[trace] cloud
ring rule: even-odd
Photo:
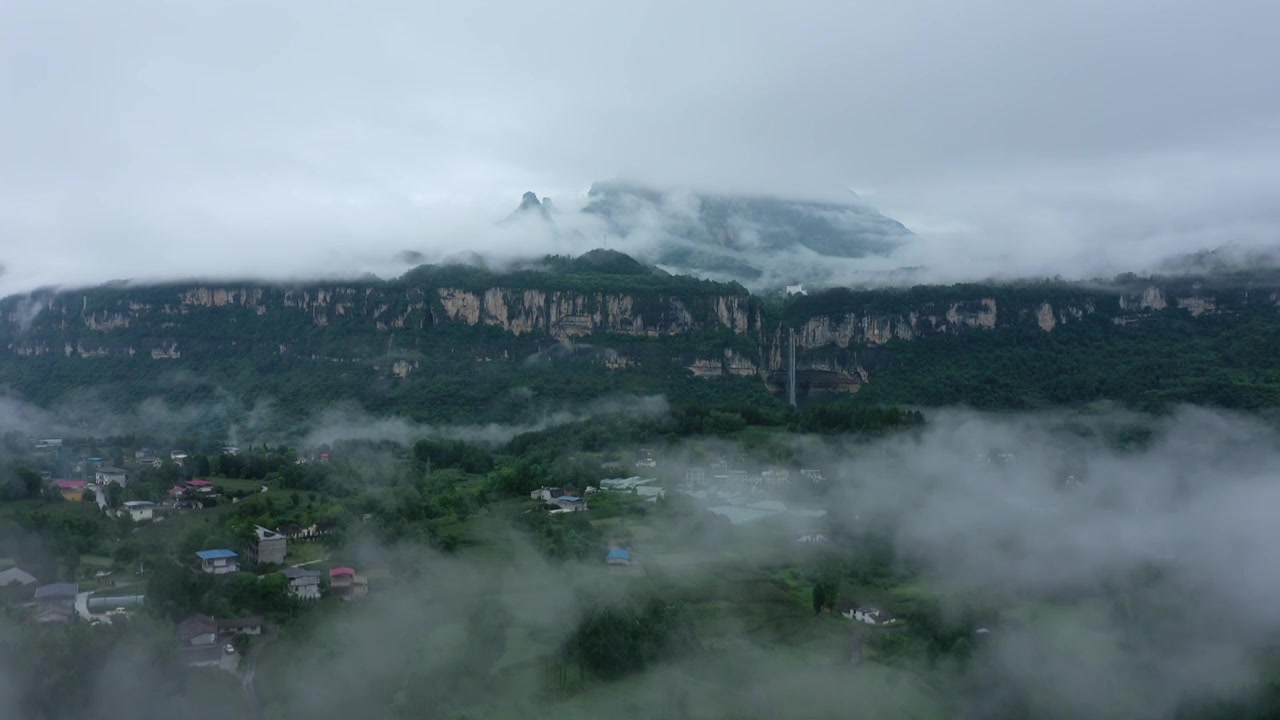
[[[407,445],[424,438],[440,438],[486,445],[502,444],[521,434],[605,415],[624,415],[653,418],[665,415],[670,407],[663,396],[619,396],[601,398],[574,408],[542,412],[529,422],[518,424],[500,424],[433,426],[422,425],[400,417],[374,417],[356,406],[331,407],[322,411],[312,423],[302,442],[308,448],[344,440],[386,442]]]
[[[198,276],[320,277],[360,271],[394,272],[394,254],[496,243],[508,251],[547,250],[546,238],[494,235],[493,226],[526,190],[571,199],[596,178],[628,177],[670,186],[844,199],[848,185],[876,187],[876,203],[927,237],[918,255],[944,277],[998,272],[1087,272],[1189,247],[1275,240],[1280,101],[1268,88],[1277,53],[1268,31],[1280,17],[1274,3],[1245,0],[1225,9],[1188,1],[1083,2],[1047,7],[1004,0],[971,8],[933,0],[907,7],[858,5],[822,0],[782,11],[764,2],[577,6],[495,2],[440,8],[396,0],[359,7],[325,5],[300,16],[283,3],[196,5],[127,0],[98,9],[17,0],[0,8],[0,104],[9,109],[0,120],[0,293],[41,285]]]

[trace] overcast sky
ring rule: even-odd
[[[923,236],[916,251],[945,265],[953,254],[978,274],[986,264],[1028,272],[1085,273],[1197,247],[1273,241],[1280,221],[1280,92],[1276,91],[1280,5],[1271,0],[1028,2],[1024,0],[764,3],[754,0],[671,2],[187,2],[6,0],[0,4],[0,263],[0,293],[46,284],[205,274],[299,275],[388,269],[387,259],[401,249],[469,248],[529,190],[571,200],[598,178],[629,177],[672,186],[839,198],[851,187]]]

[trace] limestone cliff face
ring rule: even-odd
[[[753,322],[753,310],[748,296],[714,297],[712,311],[705,317],[697,317],[689,306],[689,300],[673,296],[639,299],[631,294],[583,293],[569,291],[513,290],[502,288],[490,288],[482,293],[454,288],[440,288],[436,292],[440,304],[442,319],[472,325],[482,324],[500,328],[517,336],[530,333],[543,333],[562,340],[601,333],[655,338],[689,333],[716,324],[739,334],[746,334]]]
[[[0,362],[41,358],[137,358],[139,362],[183,363],[191,359],[241,354],[368,364],[389,378],[410,378],[430,352],[455,352],[460,344],[480,361],[512,361],[553,346],[596,346],[602,362],[615,369],[656,361],[677,363],[699,376],[761,377],[772,384],[785,365],[788,328],[796,331],[798,370],[810,386],[851,392],[875,373],[873,354],[888,344],[950,334],[993,331],[1016,326],[1057,333],[1065,325],[1096,314],[1118,325],[1140,322],[1158,312],[1185,312],[1194,317],[1236,311],[1242,304],[1280,305],[1280,287],[1211,290],[1197,282],[1132,284],[1113,289],[1056,286],[939,288],[907,291],[851,291],[828,298],[791,299],[778,311],[728,285],[724,294],[674,282],[670,291],[602,292],[555,288],[453,285],[449,282],[373,282],[284,287],[247,284],[104,288],[0,299]]]

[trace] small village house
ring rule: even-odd
[[[188,617],[178,624],[177,633],[179,644],[185,647],[195,647],[213,645],[217,643],[217,632],[218,628],[217,621],[211,616],[197,614]]]
[[[288,592],[295,597],[306,600],[318,600],[320,596],[320,572],[304,568],[294,567],[285,568],[282,572],[288,580]]]
[[[95,472],[95,482],[99,485],[104,486],[110,483],[114,483],[123,487],[127,484],[127,474],[125,470],[110,466],[101,466]]]
[[[355,600],[368,594],[367,579],[357,574],[353,568],[347,567],[339,567],[330,570],[330,592],[335,596],[345,601]]]
[[[87,484],[87,481],[79,480],[60,479],[51,481],[51,486],[59,492],[66,501],[77,502],[82,501]]]
[[[218,623],[213,617],[205,615],[192,615],[179,623],[176,633],[181,654],[186,665],[193,667],[209,667],[220,666],[223,660],[224,650],[218,642]]]
[[[606,556],[606,563],[609,565],[631,565],[631,557],[628,550],[618,547],[611,547]]]
[[[64,623],[72,621],[75,616],[75,605],[80,586],[76,583],[54,583],[39,587],[35,591],[34,597],[36,606],[33,621],[37,623]]]
[[[121,505],[123,511],[127,512],[131,520],[135,522],[141,522],[150,521],[154,518],[155,504],[148,501],[125,501]]]
[[[841,614],[849,619],[875,626],[887,625],[893,623],[896,619],[890,612],[872,607],[858,607],[854,608],[842,609]]]
[[[556,508],[551,512],[579,512],[588,510],[588,504],[584,499],[578,496],[570,495],[563,495],[548,502],[548,506],[553,506]]]
[[[262,564],[283,564],[285,559],[287,547],[287,538],[282,534],[261,526],[255,526],[254,530],[255,536],[249,545],[247,554],[251,562]]]
[[[192,479],[185,483],[186,488],[194,493],[203,494],[212,494],[216,489],[213,483],[207,480],[199,479]]]
[[[201,569],[205,572],[211,574],[227,574],[237,572],[239,568],[237,559],[238,555],[235,551],[228,549],[211,549],[199,551],[195,553],[201,562]]]

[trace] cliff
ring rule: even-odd
[[[661,364],[682,367],[697,377],[757,378],[779,391],[789,331],[794,329],[802,391],[855,391],[874,380],[880,367],[892,362],[895,345],[948,336],[1030,332],[1049,336],[1078,323],[1104,324],[1117,334],[1146,319],[1171,313],[1192,320],[1277,306],[1280,284],[1199,279],[1121,279],[1107,285],[1044,283],[1015,286],[967,285],[860,291],[842,289],[783,299],[754,297],[737,285],[658,275],[642,267],[597,255],[586,265],[528,269],[503,275],[467,268],[420,268],[397,280],[287,287],[247,283],[104,287],[70,292],[46,292],[0,300],[0,365],[34,361],[120,359],[141,371],[152,364],[179,365],[192,359],[263,358],[301,362],[355,363],[396,382],[412,378],[427,359],[444,354],[471,358],[470,362],[517,361],[545,353],[550,346],[570,355],[592,349],[601,365],[615,369]],[[606,261],[622,275],[597,272]]]

